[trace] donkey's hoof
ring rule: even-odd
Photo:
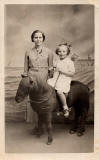
[[[39,138],[41,137],[41,134],[37,134],[36,137]]]
[[[48,138],[47,145],[51,145],[53,141],[53,139],[52,138]]]
[[[72,130],[72,129],[68,132],[71,134],[75,134],[76,132],[76,130]]]
[[[79,137],[83,135],[83,132],[77,132],[77,136],[79,136]]]
[[[53,143],[51,142],[47,142],[47,145],[51,145]]]
[[[78,129],[77,132],[77,136],[82,136],[84,134],[85,130],[85,128],[81,128],[83,129]]]
[[[36,136],[39,138],[45,133],[42,131],[41,132],[37,132]]]

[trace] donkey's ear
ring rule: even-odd
[[[25,75],[21,74],[21,77],[24,78],[24,76]]]
[[[28,77],[27,75],[21,74],[22,79],[23,78]]]
[[[33,82],[33,80],[30,80],[30,84],[34,83]]]

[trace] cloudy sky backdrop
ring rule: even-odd
[[[41,5],[40,4],[36,5],[19,4],[13,5],[10,4],[5,6],[5,65],[8,66],[19,66],[23,67],[24,61],[24,56],[25,52],[32,44],[30,39],[32,31],[39,29],[43,31],[45,33],[46,37],[45,45],[54,51],[56,47],[59,43],[66,42],[66,41],[71,43],[73,47],[73,52],[77,54],[81,58],[87,58],[88,54],[90,54],[93,58],[94,56],[94,7],[91,5],[49,5],[45,4]]]

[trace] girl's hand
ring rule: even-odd
[[[67,74],[63,72],[60,70],[59,69],[59,73],[62,74],[66,75],[67,77]]]
[[[60,69],[59,72],[61,74],[67,75],[65,76],[73,77],[73,73],[69,72],[65,73],[67,72],[62,72]]]
[[[55,71],[59,72],[59,68],[56,68]]]
[[[59,73],[61,73],[63,72],[59,70]]]

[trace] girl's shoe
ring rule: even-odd
[[[63,111],[64,117],[68,118],[69,116],[69,111],[70,110],[66,109]]]

